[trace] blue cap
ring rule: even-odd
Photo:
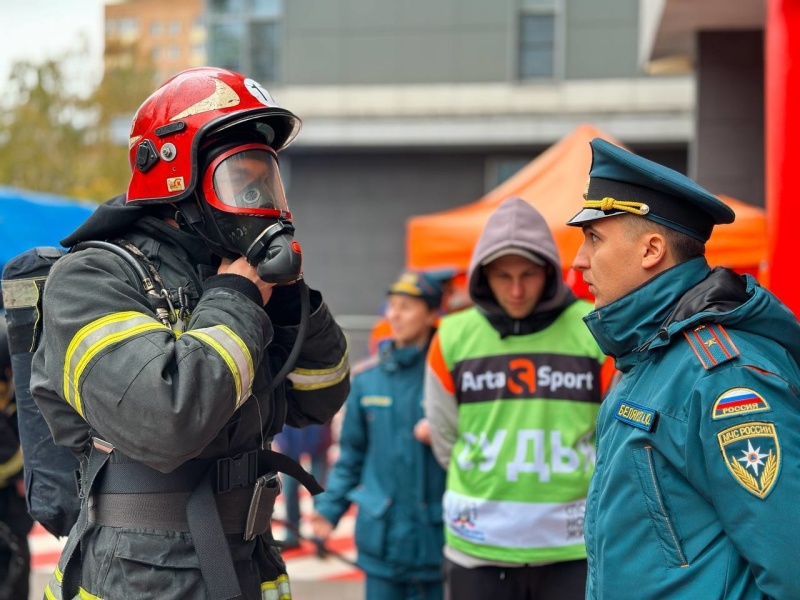
[[[438,308],[441,304],[443,296],[443,285],[441,280],[429,274],[420,272],[406,271],[391,285],[387,293],[405,295],[422,299],[432,308]]]
[[[568,221],[567,225],[580,226],[587,222],[626,213],[638,215],[690,236],[703,242],[709,239],[714,225],[734,222],[735,214],[726,204],[692,180],[678,172],[625,150],[600,138],[595,138],[590,143],[592,151],[592,164],[583,209]]]

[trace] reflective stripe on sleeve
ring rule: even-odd
[[[292,381],[294,389],[310,391],[332,386],[340,382],[347,376],[348,370],[348,354],[346,350],[342,359],[336,366],[328,369],[308,369],[298,368],[293,370],[287,377]]]
[[[62,600],[61,586],[63,577],[60,570],[57,565],[44,591],[45,600]]]
[[[290,588],[289,577],[285,574],[280,574],[277,579],[273,581],[263,582],[261,585],[261,600],[291,600],[292,597]]]
[[[150,331],[162,330],[174,335],[170,329],[148,315],[133,311],[114,313],[92,322],[82,328],[73,338],[67,350],[64,365],[63,395],[66,401],[83,417],[83,412],[79,390],[80,377],[88,364],[98,353],[112,345]]]
[[[254,368],[251,354],[242,339],[229,328],[222,325],[188,331],[182,335],[195,337],[205,343],[218,353],[228,367],[234,380],[236,395],[236,409],[250,396],[254,372]]]

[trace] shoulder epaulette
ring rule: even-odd
[[[380,354],[375,354],[359,361],[352,366],[350,370],[351,372],[351,376],[355,376],[364,372],[376,366],[380,363]]]
[[[722,325],[711,323],[705,323],[683,332],[693,351],[704,369],[708,370],[738,357],[740,353]]]

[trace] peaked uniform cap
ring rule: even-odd
[[[396,294],[409,296],[419,298],[426,302],[431,308],[437,308],[441,305],[443,297],[443,285],[441,281],[429,274],[420,272],[406,271],[391,285],[387,293],[389,295]]]
[[[583,209],[568,221],[567,225],[580,226],[587,222],[626,213],[638,215],[690,236],[704,242],[708,240],[715,225],[734,222],[735,214],[726,204],[685,175],[635,154],[599,138],[595,138],[590,143],[592,151],[592,166]]]

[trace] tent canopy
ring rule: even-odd
[[[590,140],[598,136],[619,145],[616,140],[591,125],[582,125],[548,149],[510,178],[476,202],[438,213],[411,217],[407,223],[406,246],[406,264],[409,269],[425,270],[440,269],[467,270],[473,248],[487,220],[501,202],[511,196],[519,196],[537,208],[549,225],[558,247],[564,272],[568,271],[583,239],[581,228],[568,226],[566,222],[579,211],[591,164]],[[712,266],[724,266],[756,274],[765,262],[767,253],[766,217],[763,210],[721,194],[720,198],[737,213],[734,223],[715,227],[712,236],[706,246],[706,256]]]
[[[74,199],[0,186],[0,270],[4,266],[7,260],[28,249],[38,246],[59,246],[59,240],[69,234],[90,215],[95,208],[93,204],[79,202]]]

